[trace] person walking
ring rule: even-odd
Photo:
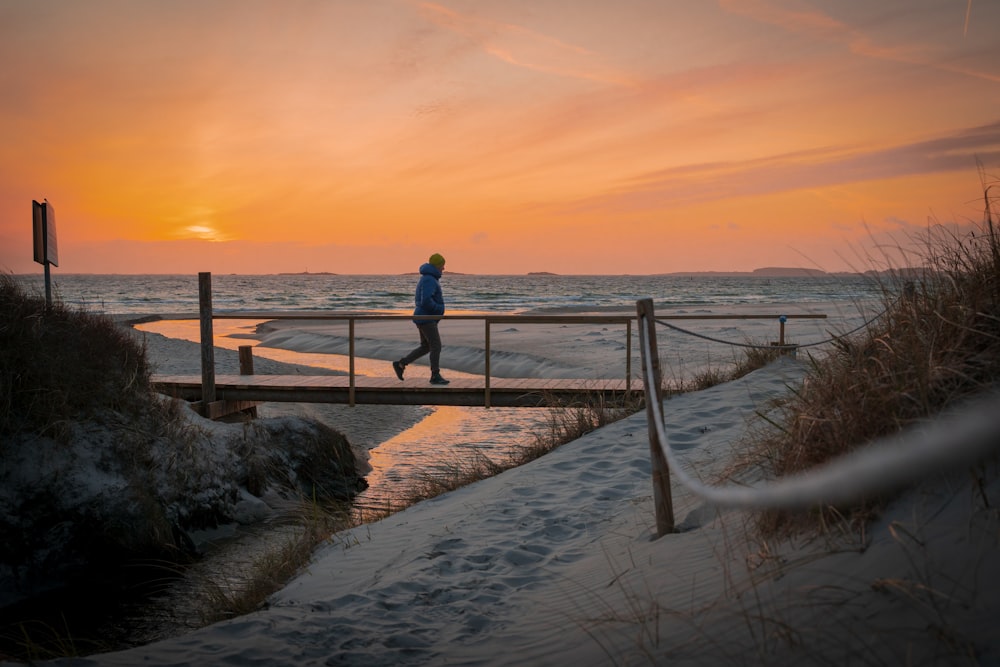
[[[391,363],[396,375],[402,382],[406,366],[421,357],[429,353],[431,374],[430,384],[445,385],[450,382],[440,375],[440,355],[442,346],[438,328],[439,319],[421,319],[420,316],[441,315],[445,314],[445,305],[442,290],[439,282],[445,266],[445,260],[442,255],[435,253],[419,269],[420,276],[415,291],[414,323],[418,328],[420,345],[401,359]]]

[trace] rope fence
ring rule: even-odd
[[[919,480],[929,475],[969,466],[1000,449],[1000,391],[990,391],[936,418],[911,427],[896,435],[880,439],[816,469],[754,485],[707,485],[687,472],[675,454],[665,433],[662,399],[658,390],[660,381],[653,323],[665,324],[652,317],[652,300],[637,301],[643,378],[647,394],[646,403],[653,471],[658,533],[672,532],[673,526],[668,472],[672,472],[677,481],[697,496],[716,505],[751,509],[772,508],[790,509],[850,502],[867,495],[888,491]],[[661,512],[670,512],[671,516],[661,516]]]
[[[844,338],[864,329],[887,313],[887,309],[872,317],[854,329],[850,331],[823,340],[800,344],[766,345],[729,341],[694,332],[671,324],[661,319],[655,319],[656,323],[680,333],[713,342],[731,346],[753,349],[796,348],[812,347],[831,343]]]

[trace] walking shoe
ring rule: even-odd
[[[438,373],[432,375],[430,379],[430,383],[436,385],[447,385],[450,381],[444,378]]]
[[[404,378],[404,365],[397,361],[393,361],[392,364],[393,369],[396,375],[401,382]]]

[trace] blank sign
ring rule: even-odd
[[[41,203],[33,200],[33,226],[34,248],[34,261],[43,264],[51,264],[58,267],[58,254],[55,217],[54,210],[51,204],[47,202]]]

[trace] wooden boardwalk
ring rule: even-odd
[[[201,375],[153,375],[153,386],[159,392],[193,402],[200,413],[211,418],[247,411],[259,402],[305,402],[343,404],[444,405],[494,407],[548,407],[599,403],[610,404],[638,403],[644,397],[643,382],[624,380],[632,376],[632,323],[641,312],[637,301],[637,315],[506,315],[474,314],[433,316],[433,319],[457,319],[480,320],[484,322],[483,358],[485,375],[480,378],[458,378],[444,386],[431,385],[424,379],[413,378],[402,382],[395,378],[358,376],[355,372],[355,326],[357,322],[412,319],[412,315],[309,312],[281,313],[265,312],[215,313],[212,307],[210,273],[202,272],[199,276],[199,315],[201,335]],[[495,324],[621,325],[625,328],[624,379],[521,379],[495,378],[491,372],[491,327]],[[347,324],[349,371],[348,375],[254,375],[251,346],[240,346],[240,375],[215,375],[213,319],[290,320],[339,321]],[[785,321],[790,318],[826,318],[825,314],[744,314],[731,315],[708,314],[690,315],[668,315],[662,319],[774,319],[780,321],[778,345],[784,345]],[[648,335],[655,342],[655,330],[650,301]]]
[[[215,379],[216,399],[220,402],[236,403],[249,402],[300,402],[346,404],[439,405],[493,407],[548,407],[598,401],[609,403],[623,403],[626,399],[637,400],[643,396],[642,382],[634,381],[628,387],[625,380],[549,379],[513,379],[491,378],[488,388],[484,378],[452,379],[450,385],[440,386],[429,384],[426,378],[413,378],[401,382],[395,378],[355,376],[353,388],[348,375],[217,375]],[[202,377],[198,375],[154,375],[151,382],[156,391],[189,401],[200,401],[202,397]]]

